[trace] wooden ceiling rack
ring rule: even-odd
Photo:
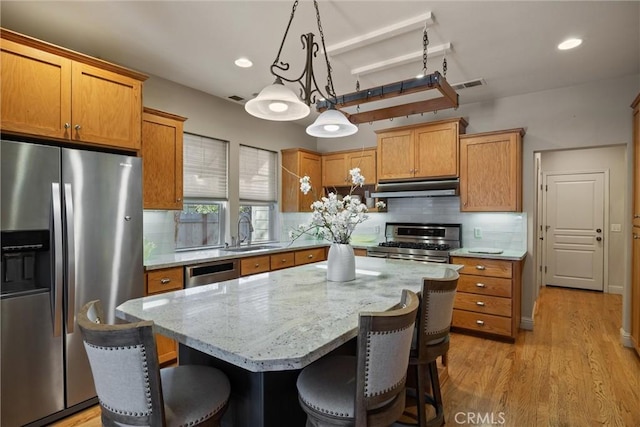
[[[342,111],[348,118],[351,123],[356,124],[364,123],[404,116],[458,107],[458,95],[439,72],[435,71],[434,73],[421,77],[376,87],[338,96],[336,98],[335,108],[339,110],[346,107],[365,104],[367,103],[429,90],[437,90],[443,96],[435,98],[351,114]],[[329,108],[331,102],[325,100],[316,104],[317,111],[322,112]]]

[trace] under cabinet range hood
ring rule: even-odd
[[[398,182],[386,182],[378,183],[376,192],[372,193],[370,197],[383,198],[396,198],[419,197],[432,197],[455,196],[459,195],[459,179],[450,179],[448,180],[418,181]]]

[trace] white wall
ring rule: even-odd
[[[534,153],[552,150],[618,145],[625,145],[631,154],[632,134],[630,105],[640,90],[640,75],[635,74],[621,78],[498,99],[492,101],[462,105],[458,109],[394,120],[361,125],[359,133],[341,140],[338,148],[333,141],[318,141],[318,150],[325,151],[375,146],[376,142],[374,129],[383,129],[421,122],[463,116],[469,121],[467,133],[474,133],[522,127],[526,130],[523,149],[523,210],[527,215],[527,234],[534,237],[533,226],[536,217]],[[526,324],[531,321],[536,295],[534,284],[534,265],[535,243],[530,237],[527,246],[528,254],[523,271],[522,314]],[[625,284],[623,304],[623,329],[628,332],[630,327],[630,282],[629,239],[624,256],[625,262]],[[622,224],[630,224],[631,164],[627,155],[625,198],[625,219]],[[464,89],[460,93],[460,100],[464,103]]]
[[[528,236],[533,236],[533,226],[535,218],[534,153],[556,150],[622,145],[630,148],[632,136],[630,104],[640,90],[640,75],[632,75],[627,77],[498,99],[492,101],[462,105],[457,109],[362,125],[356,135],[336,140],[318,140],[317,144],[305,134],[303,127],[291,123],[267,122],[249,116],[241,106],[153,77],[145,83],[144,105],[186,116],[185,131],[231,140],[231,164],[237,164],[237,147],[240,143],[277,150],[298,146],[317,150],[323,152],[376,146],[374,130],[461,116],[468,120],[467,134],[522,127],[526,130],[523,151],[523,212]],[[525,320],[531,320],[535,299],[533,257],[535,249],[533,238],[528,238],[526,246],[528,253],[523,272],[522,314]],[[624,225],[630,224],[630,204],[631,164],[627,155],[625,205]],[[625,290],[623,316],[623,328],[629,331],[629,271],[624,280]],[[237,187],[231,175],[230,197],[237,196]],[[628,260],[629,242],[623,258]],[[459,98],[464,102],[464,89]],[[232,167],[229,173],[238,174]],[[629,260],[624,263],[628,271]]]
[[[305,133],[304,128],[294,123],[277,122],[258,119],[246,113],[243,106],[157,77],[151,76],[143,85],[143,105],[189,118],[184,124],[184,131],[196,134],[229,141],[229,207],[225,220],[227,224],[236,224],[238,219],[239,201],[239,169],[230,165],[239,165],[239,145],[245,145],[272,150],[279,153],[282,149],[298,147],[316,150],[316,140]],[[173,214],[164,212],[145,214],[145,229],[152,228],[153,240],[159,245],[157,254],[174,249],[173,240]],[[231,234],[235,235],[236,227],[227,227],[225,241],[231,242]],[[149,234],[145,231],[145,237],[149,238]],[[171,228],[166,230],[168,224]]]

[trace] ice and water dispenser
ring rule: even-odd
[[[20,231],[1,231],[2,276],[0,285],[2,298],[50,290],[51,266],[50,237],[50,230],[22,230]]]

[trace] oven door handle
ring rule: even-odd
[[[419,256],[413,255],[395,254],[391,254],[388,258],[416,261],[423,262],[446,263],[448,262],[448,259],[444,257],[439,257]]]
[[[370,257],[387,258],[388,258],[388,254],[387,253],[375,252],[367,252],[367,256]]]

